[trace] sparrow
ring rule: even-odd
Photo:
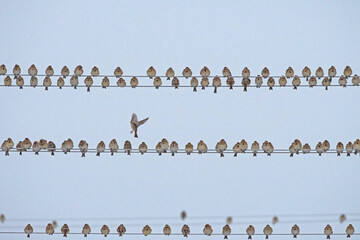
[[[27,235],[28,238],[30,238],[30,234],[34,233],[33,232],[33,228],[29,223],[24,229],[24,231]]]
[[[302,144],[300,140],[296,139],[294,141],[294,147],[297,155],[298,153],[299,155],[299,153],[302,148]]]
[[[68,67],[66,66],[64,66],[61,71],[61,74],[64,79],[68,76],[69,76],[70,72]]]
[[[59,89],[63,89],[61,88],[63,87],[65,83],[63,78],[61,77],[59,77],[57,81],[57,87],[58,85]]]
[[[138,86],[139,82],[137,77],[132,77],[130,81],[130,85],[132,88],[136,88]],[[125,82],[125,80],[124,80],[121,78],[120,77],[119,81],[122,80],[124,81],[124,84]]]
[[[339,142],[338,143],[336,147],[337,155],[338,156],[340,156],[343,151],[344,151],[344,147],[343,143]]]
[[[49,141],[48,144],[48,151],[52,153],[51,154],[53,157],[55,155],[56,147],[55,143],[53,141]]]
[[[84,81],[85,84],[87,88],[87,92],[90,92],[90,88],[93,84],[93,80],[91,76],[87,76]]]
[[[204,141],[202,140],[200,140],[197,146],[197,148],[198,154],[202,154],[207,152],[208,148]]]
[[[270,77],[267,82],[268,87],[269,85],[269,90],[273,90],[274,84],[275,86],[275,81],[273,77]]]
[[[271,235],[273,231],[273,230],[270,225],[266,225],[264,229],[263,228],[263,232],[266,236],[265,239],[268,239],[269,237],[269,235]]]
[[[151,79],[156,76],[156,70],[152,67],[154,66],[150,66],[148,70],[147,69],[147,74],[149,77]]]
[[[48,223],[45,230],[46,234],[51,235],[53,235],[55,231],[54,228],[54,226],[50,223]]]
[[[213,79],[213,83],[212,84],[214,88],[214,93],[217,93],[217,88],[221,86],[221,78],[217,76],[216,75]]]
[[[17,64],[16,64],[13,69],[14,79],[15,79],[20,75],[21,71],[21,69],[19,65]]]
[[[170,80],[170,78],[173,78],[175,74],[174,70],[170,67],[169,68],[166,72],[167,81],[168,80]]]
[[[53,76],[54,72],[54,70],[50,64],[46,69],[45,72],[46,76],[49,77]]]
[[[316,145],[316,149],[315,147],[317,154],[318,152],[320,157],[323,151],[323,144],[321,142],[317,142],[319,143]]]
[[[73,89],[77,89],[77,87],[79,83],[78,77],[74,75],[72,77],[71,75],[70,82],[71,86],[75,88]]]
[[[319,78],[319,79],[324,76],[324,72],[322,68],[320,66],[316,71],[315,75],[317,75],[315,76]]]
[[[200,74],[202,77],[209,77],[210,76],[210,72],[209,68],[208,68],[205,66],[201,69]]]
[[[38,141],[34,141],[33,146],[32,144],[32,149],[35,153],[35,155],[39,155],[40,147],[39,142]]]
[[[189,142],[190,143],[186,144],[185,149],[186,154],[187,152],[187,155],[190,155],[193,151],[193,145]]]
[[[21,141],[20,140],[16,146],[16,148],[19,153],[19,155],[22,155],[22,153],[24,150],[23,142]],[[1,217],[0,219],[1,221]]]
[[[248,239],[252,239],[252,235],[256,234],[255,233],[255,229],[252,225],[248,225],[250,226],[246,229],[246,231],[248,235]]]
[[[187,215],[185,210],[183,210],[180,215],[182,220],[184,221],[186,219]]]
[[[339,218],[340,223],[344,223],[342,222],[346,221],[346,215],[345,214],[341,214]]]
[[[116,140],[117,139],[112,139],[109,144],[110,152],[111,152],[111,156],[113,156],[115,152],[117,152],[119,150],[119,146]]]
[[[290,156],[290,157],[294,157],[293,156],[296,152],[294,145],[294,143],[292,143],[289,148]]]
[[[110,230],[108,226],[104,224],[100,230],[102,235],[103,233],[104,237],[108,237],[107,236],[110,232]]]
[[[232,225],[233,220],[231,219],[233,218],[229,216],[228,218],[227,216],[226,223],[230,225],[231,223]]]
[[[157,153],[159,153],[159,156],[161,156],[163,151],[161,147],[161,142],[159,142],[156,146],[155,148]]]
[[[341,75],[338,81],[340,86],[346,87],[347,82],[347,78],[346,77],[342,75],[342,77]]]
[[[333,66],[331,66],[328,70],[328,75],[330,79],[330,83],[332,79],[332,78],[336,76],[337,72],[335,67]]]
[[[295,75],[292,81],[292,83],[294,87],[293,89],[297,90],[297,87],[300,86],[301,82],[301,81],[298,75]]]
[[[256,88],[260,88],[263,83],[263,80],[261,76],[259,75],[257,75],[257,77],[255,79]]]
[[[242,83],[243,88],[244,86],[244,90],[242,91],[247,92],[247,88],[250,84],[251,82],[250,78],[243,78],[241,83]]]
[[[263,151],[268,154],[267,155],[267,156],[271,156],[271,152],[272,153],[274,149],[271,143],[267,141],[265,141],[262,146]]]
[[[120,224],[117,229],[117,231],[119,234],[119,236],[121,236],[125,234],[126,233],[126,229],[124,225],[122,224]]]
[[[65,155],[66,154],[68,153],[66,152],[70,152],[70,151],[74,146],[73,142],[69,137],[69,139],[64,141],[62,144],[62,149]]]
[[[355,230],[352,224],[349,224],[346,229],[347,238],[348,238],[352,237],[350,236],[354,234]]]
[[[259,143],[256,141],[255,140],[252,144],[251,149],[253,152],[253,156],[256,157],[257,155],[257,151],[258,153],[260,146],[259,148]]]
[[[346,146],[346,147],[347,156],[351,156],[349,155],[351,154],[353,150],[353,146],[352,142],[348,142]]]
[[[193,87],[193,92],[197,92],[196,86],[197,87],[199,83],[197,78],[196,77],[192,77],[191,81],[190,82],[191,87]]]
[[[249,78],[250,76],[250,71],[246,66],[242,71],[242,77],[245,78]]]
[[[162,84],[161,78],[159,77],[155,77],[155,78],[153,82],[154,87],[155,85],[155,89],[159,89],[159,88]]]
[[[286,78],[289,78],[287,79],[294,77],[294,70],[290,67],[289,66],[285,73]]]
[[[30,138],[25,138],[23,141],[23,145],[24,151],[26,151],[31,148],[32,144],[32,142],[28,139]]]
[[[97,152],[96,156],[100,156],[100,153],[104,152],[106,147],[104,142],[102,141],[100,141],[97,146]]]
[[[110,83],[110,82],[109,78],[105,76],[102,80],[102,88],[105,89],[108,87],[109,87]]]
[[[329,85],[330,87],[331,82],[328,77],[325,77],[322,82],[322,85],[325,86],[325,90],[328,90]]]
[[[326,152],[330,149],[330,144],[326,139],[323,143],[323,151]]]
[[[352,74],[352,70],[350,66],[345,66],[347,67],[343,70],[345,71],[343,72],[346,78],[350,77]]]
[[[228,87],[229,86],[230,89],[233,89],[234,84],[235,86],[235,81],[233,77],[232,76],[228,76],[230,77],[227,77],[226,83]]]
[[[188,236],[190,233],[190,229],[188,225],[184,224],[181,230],[182,233],[184,237],[188,237]]]
[[[171,229],[169,225],[167,224],[166,224],[163,229],[163,232],[165,236],[169,236],[171,233]]]
[[[224,235],[224,239],[228,239],[228,235],[232,234],[231,233],[231,229],[229,225],[227,224],[223,227],[222,234]]]
[[[270,73],[268,68],[266,66],[262,71],[261,73],[262,77],[266,79],[269,75]]]
[[[147,149],[148,149],[146,144],[147,143],[143,142],[139,145],[139,151],[141,154],[142,156],[146,151],[147,153]]]
[[[226,67],[224,67],[222,71],[223,76],[226,77],[232,76],[231,71]]]
[[[96,77],[99,76],[100,73],[98,67],[94,66],[91,71],[91,75],[92,77]]]
[[[43,81],[43,86],[44,86],[46,91],[47,91],[49,86],[51,86],[52,82],[50,78],[51,77],[46,76]]]
[[[83,227],[82,232],[83,235],[84,233],[84,237],[88,237],[86,236],[91,233],[91,229],[89,225],[87,224],[86,223]]]
[[[211,236],[211,235],[213,231],[212,227],[208,224],[207,223],[204,227],[203,232],[206,236]]]
[[[7,73],[7,69],[5,65],[3,64],[1,65],[0,66],[0,75],[5,75]]]
[[[29,68],[28,70],[28,74],[33,77],[34,75],[35,77],[38,73],[38,71],[35,65],[36,64],[32,64]]]
[[[67,237],[67,235],[70,231],[70,230],[67,224],[64,224],[61,229],[62,234],[63,232],[63,237]]]
[[[280,87],[285,87],[287,83],[287,81],[285,77],[283,76],[281,76],[279,80],[279,83]]]
[[[40,150],[44,149],[43,150],[49,149],[48,148],[48,144],[47,140],[43,139],[40,139],[39,144]]]
[[[16,80],[17,87],[18,85],[20,89],[23,89],[24,81],[23,77],[21,76],[19,76]]]
[[[354,151],[355,149],[355,154],[358,154],[360,151],[360,139],[358,139],[354,141],[353,146]]]
[[[297,238],[297,236],[300,232],[300,229],[296,224],[292,227],[291,232],[293,236],[293,238]]]
[[[81,157],[85,157],[85,154],[88,150],[88,144],[85,140],[81,140],[78,145],[80,152],[82,153]]]
[[[142,231],[145,237],[146,236],[147,236],[151,234],[152,230],[150,227],[150,226],[147,225],[143,227]]]
[[[38,84],[38,80],[37,77],[33,76],[34,77],[31,77],[30,81],[30,85],[35,88]]]
[[[192,72],[190,68],[188,67],[187,67],[183,70],[182,74],[186,79],[192,76]]]
[[[315,76],[311,76],[309,80],[309,85],[312,89],[312,87],[317,85],[317,80]]]
[[[355,86],[359,86],[360,82],[360,77],[359,76],[355,74],[352,79],[352,84]]]
[[[120,78],[123,74],[123,72],[121,68],[119,67],[118,67],[114,70],[114,74],[116,78]]]
[[[176,77],[174,77],[171,82],[172,86],[176,89],[180,88],[179,87],[179,83],[180,83],[178,78]]]
[[[165,153],[166,153],[169,148],[169,143],[167,139],[165,138],[163,138],[161,142],[161,148],[164,154]]]
[[[170,150],[172,154],[170,155],[174,156],[175,154],[176,152],[177,154],[178,148],[178,143],[176,141],[172,141],[170,145]]]
[[[237,157],[237,154],[241,152],[240,147],[240,142],[237,142],[233,147],[234,157]]]
[[[124,149],[126,154],[127,152],[127,155],[131,155],[131,148],[132,150],[131,142],[127,140],[126,140],[124,144]]]
[[[224,157],[224,150],[225,152],[227,148],[227,144],[225,140],[223,139],[221,139],[216,145],[215,150],[216,148],[216,152],[220,153],[220,157]]]
[[[202,88],[200,89],[205,90],[205,88],[209,86],[209,82],[208,78],[202,78],[201,82],[200,83],[202,87]]]
[[[75,77],[78,77],[82,75],[83,73],[83,67],[80,65],[79,65],[74,69],[74,73]]]
[[[8,87],[12,85],[12,79],[8,76],[7,75],[4,79],[4,85]]]
[[[272,223],[274,225],[278,223],[279,221],[279,220],[277,216],[273,216]]]
[[[333,233],[332,227],[328,224],[324,229],[324,234],[327,235],[327,239],[330,239],[330,235],[334,234]]]
[[[117,86],[120,87],[124,87],[126,86],[126,82],[123,78],[119,78],[117,81]],[[130,83],[134,82],[135,84],[137,80],[137,79],[138,78],[134,77],[130,80]],[[132,88],[134,88],[138,85],[136,84],[132,85],[131,83]]]
[[[130,133],[133,133],[134,131],[134,137],[137,138],[138,138],[137,131],[139,126],[143,125],[149,118],[149,117],[146,118],[140,121],[139,122],[137,116],[134,112],[132,115],[132,117],[130,123],[132,130]]]
[[[2,149],[0,150],[5,151],[5,156],[9,156],[9,154],[8,141],[6,140],[2,143],[1,148]]]
[[[55,227],[53,228],[56,229],[58,225],[58,224],[56,220],[53,220],[51,224]]]

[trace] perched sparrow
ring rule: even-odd
[[[300,229],[296,224],[292,227],[291,232],[293,236],[293,238],[297,238],[297,236],[300,232]]]
[[[10,148],[9,150],[8,140],[6,140],[2,143],[1,148],[2,149],[0,150],[5,151],[5,156],[9,156],[9,152]]]
[[[335,67],[333,66],[331,66],[328,70],[328,75],[330,79],[330,83],[332,79],[332,78],[336,76],[337,72]]]
[[[61,71],[61,75],[62,75],[64,79],[68,76],[69,76],[70,72],[67,66],[64,66]]]
[[[180,215],[182,220],[184,221],[185,220],[187,216],[186,211],[183,210]]]
[[[232,76],[231,71],[226,67],[224,67],[222,71],[223,76],[226,77]]]
[[[237,142],[233,147],[234,157],[237,157],[237,154],[241,152],[240,147],[240,142]]]
[[[93,80],[91,76],[87,76],[84,81],[85,84],[87,88],[87,92],[90,92],[90,88],[93,84]]]
[[[114,74],[116,78],[120,78],[123,74],[123,72],[121,68],[119,67],[118,67],[114,70]]]
[[[19,65],[17,64],[16,64],[13,69],[14,79],[15,79],[20,75],[21,71],[21,69]]]
[[[204,227],[203,231],[206,236],[211,236],[211,235],[213,231],[212,227],[208,224],[207,223]]]
[[[224,152],[227,148],[227,144],[225,140],[223,139],[221,139],[216,145],[215,150],[216,148],[216,152],[220,153],[220,156],[223,157],[224,157]]]
[[[231,223],[232,225],[233,220],[232,222],[232,217],[229,216],[228,218],[227,216],[226,223],[230,225]]]
[[[161,142],[160,142],[156,145],[156,149],[155,147],[157,154],[158,152],[160,157],[161,156],[163,152],[161,145]]]
[[[346,229],[347,238],[351,238],[349,237],[354,234],[355,230],[353,226],[351,225],[353,224],[349,224]]]
[[[40,139],[39,144],[40,150],[43,149],[44,150],[48,149],[48,144],[47,140],[44,139]]]
[[[132,150],[131,142],[127,140],[126,140],[124,144],[124,149],[126,154],[127,152],[127,155],[131,155],[131,148]]]
[[[78,77],[74,75],[72,77],[71,75],[70,82],[71,86],[75,88],[73,89],[77,89],[77,87],[79,83]]]
[[[59,77],[57,81],[57,87],[58,85],[59,89],[63,89],[61,88],[63,87],[65,83],[63,78],[61,77]]]
[[[23,147],[24,151],[26,151],[31,148],[32,144],[32,142],[27,138],[26,137],[23,141]]]
[[[48,87],[51,86],[52,82],[50,78],[50,77],[47,76],[44,78],[43,85],[45,88],[45,90],[48,90]]]
[[[266,236],[265,239],[268,239],[269,237],[269,235],[271,235],[273,231],[273,230],[270,225],[266,225],[264,229],[263,228],[263,232]]]
[[[119,234],[119,236],[121,236],[125,234],[126,233],[126,229],[124,225],[122,224],[120,224],[117,229],[117,231]]]
[[[179,87],[179,83],[180,85],[179,79],[176,77],[174,77],[171,82],[172,86],[174,86],[175,89],[178,89]]]
[[[109,147],[111,152],[111,156],[113,156],[115,152],[117,152],[119,150],[119,146],[116,140],[117,139],[112,139],[109,144]]]
[[[323,151],[324,151],[323,148],[323,144],[321,142],[317,142],[319,143],[316,145],[316,149],[315,147],[317,154],[318,152],[320,157]]]
[[[70,150],[74,147],[73,142],[70,138],[69,139],[64,141],[62,144],[62,149],[65,155],[66,154],[68,153],[66,152],[70,152]]]
[[[279,80],[279,83],[280,87],[285,87],[287,83],[287,81],[285,77],[283,76],[281,76]]]
[[[296,152],[294,145],[294,143],[292,143],[289,148],[290,153],[290,157],[294,157],[293,156]]]
[[[67,145],[66,147],[67,142],[65,139],[62,144],[61,148],[65,155],[66,153],[67,155]]]
[[[344,147],[343,143],[339,142],[336,147],[337,155],[338,156],[340,156],[343,151],[344,151]]]
[[[149,118],[148,117],[140,121],[139,122],[137,116],[134,112],[132,115],[132,117],[130,123],[132,130],[130,133],[134,132],[134,137],[137,138],[138,138],[137,131],[139,126],[143,125]]]
[[[209,77],[210,76],[210,72],[209,68],[208,68],[205,66],[201,69],[200,74],[202,77]]]
[[[224,239],[228,239],[228,235],[232,234],[231,233],[231,229],[229,225],[228,224],[224,226],[222,232],[223,236],[224,234]]]
[[[147,152],[148,147],[147,146],[145,142],[142,142],[139,146],[139,151],[141,154],[142,155],[146,152]]]
[[[207,145],[205,144],[203,140],[200,140],[197,146],[198,155],[199,154],[206,153],[208,149]]]
[[[262,146],[263,151],[266,153],[267,153],[268,156],[271,156],[271,154],[274,150],[274,149],[271,143],[267,141],[265,141]]]
[[[252,239],[252,235],[256,234],[255,233],[255,229],[252,225],[248,225],[250,226],[246,229],[246,231],[248,235],[248,239]]]
[[[255,141],[252,143],[251,150],[253,151],[253,155],[254,157],[257,156],[257,153],[259,150],[260,149],[259,144],[257,141]]]
[[[275,81],[273,77],[270,77],[267,82],[268,87],[269,85],[269,90],[273,90],[274,84],[275,86]]]
[[[48,144],[48,151],[51,152],[51,155],[55,155],[56,147],[55,143],[53,141],[49,141]]]
[[[270,73],[268,68],[266,66],[262,71],[261,73],[262,77],[266,79],[269,75]]]
[[[35,155],[39,155],[40,147],[40,145],[38,141],[34,141],[33,146],[32,144],[32,149],[35,153]]]
[[[250,84],[251,82],[250,78],[243,78],[241,83],[244,88],[244,90],[242,91],[247,92],[247,88]]]
[[[70,231],[70,230],[67,224],[64,224],[61,229],[62,234],[63,232],[63,237],[67,237],[67,235]]]
[[[199,83],[197,78],[196,77],[192,77],[191,81],[190,82],[191,87],[193,87],[193,92],[197,92],[196,86],[197,87]]]
[[[312,87],[317,85],[317,80],[315,76],[311,76],[309,80],[309,85],[312,89]]]
[[[330,148],[330,144],[326,139],[323,143],[323,152],[327,152]]]
[[[138,86],[139,82],[137,77],[132,77],[130,81],[130,85],[132,88],[136,88]],[[119,81],[122,80],[123,80],[124,84],[125,83],[125,79],[124,81],[121,77],[119,80]]]
[[[299,155],[299,153],[302,148],[302,144],[300,140],[296,139],[294,141],[294,147],[297,155],[298,153]]]
[[[229,85],[230,90],[231,88],[232,90],[235,83],[235,81],[233,77],[232,76],[228,76],[230,77],[227,77],[226,83],[228,87]]]
[[[53,235],[55,231],[54,228],[54,226],[50,223],[48,224],[47,224],[45,232],[47,233],[45,234],[52,235]]]
[[[99,76],[100,73],[98,67],[94,66],[91,71],[91,76],[95,77]]]
[[[149,77],[151,79],[156,76],[156,71],[151,65],[147,71],[147,74]]]
[[[294,77],[294,70],[290,67],[289,66],[285,73],[286,78],[290,78]]]
[[[4,79],[4,85],[8,87],[12,85],[12,79],[8,76],[7,75]]]
[[[83,73],[83,67],[80,65],[79,65],[74,69],[74,73],[75,77],[81,76]]]
[[[344,223],[342,222],[346,221],[346,215],[345,214],[341,214],[339,218],[340,223]]]
[[[257,77],[255,79],[256,88],[260,88],[263,83],[263,80],[261,76],[259,75],[257,75]]]
[[[178,148],[178,143],[176,141],[172,141],[174,142],[171,142],[170,146],[170,150],[172,154],[170,155],[174,156],[175,154],[176,152],[177,154]]]
[[[327,235],[327,239],[330,239],[330,235],[334,234],[333,233],[332,227],[328,224],[324,229],[324,234]]]
[[[123,78],[119,78],[117,81],[117,86],[120,87],[124,87],[126,86],[126,82]],[[130,80],[130,83],[134,81],[134,83],[138,80],[136,79],[138,78],[134,77]],[[131,84],[132,88],[134,88],[138,85],[136,84],[135,86],[135,83],[134,86],[132,85]]]
[[[221,86],[221,78],[217,76],[216,75],[213,79],[213,83],[212,84],[214,88],[214,93],[217,93],[217,88]]]
[[[88,144],[85,140],[81,140],[78,145],[80,152],[82,153],[81,157],[85,157],[85,154],[88,150]]]
[[[272,223],[274,225],[278,223],[279,221],[279,220],[277,216],[273,216]]]
[[[5,65],[3,64],[1,65],[0,66],[0,75],[5,75],[7,73],[7,69]]]
[[[248,147],[248,144],[243,138],[240,143],[240,149],[241,153],[245,153],[245,151],[246,151]]]
[[[167,224],[166,224],[163,229],[163,231],[164,235],[169,236],[171,233],[171,229],[169,225]]]
[[[348,142],[346,146],[346,147],[347,156],[351,156],[349,155],[351,154],[353,150],[353,146],[352,142]]]
[[[33,76],[34,77],[31,77],[30,81],[30,85],[35,88],[38,84],[38,80],[37,77]]]
[[[190,68],[188,67],[187,67],[183,70],[182,74],[186,79],[192,76],[192,72]]]
[[[202,88],[200,89],[205,90],[205,88],[209,86],[209,82],[208,78],[202,78],[201,83],[200,83],[202,87]]]
[[[101,229],[100,230],[102,235],[103,233],[104,237],[108,237],[107,236],[110,232],[110,230],[108,226],[107,225],[103,225]]]
[[[50,65],[46,68],[45,73],[47,76],[48,77],[49,77],[53,76],[54,72],[54,70],[51,65]]]
[[[181,230],[182,233],[184,237],[188,237],[188,236],[190,233],[190,229],[188,225],[184,224]]]
[[[246,66],[242,71],[242,77],[245,78],[249,78],[250,76],[250,71]]]
[[[292,81],[292,83],[294,87],[295,91],[299,85],[300,87],[301,81],[298,75],[295,75]]]
[[[350,77],[352,74],[352,70],[350,66],[346,66],[346,68],[344,70],[344,74],[346,78]]]
[[[24,231],[27,235],[28,238],[30,238],[30,234],[34,233],[33,232],[33,227],[29,224],[25,227]]]
[[[329,85],[330,87],[331,82],[328,77],[325,77],[322,82],[322,85],[325,86],[325,90],[328,90]]]
[[[110,82],[109,78],[105,76],[102,80],[102,88],[106,89],[108,86],[109,88]]]
[[[145,236],[147,236],[151,234],[152,230],[150,227],[150,226],[147,225],[143,227],[142,231]]]
[[[169,148],[169,143],[167,139],[165,138],[163,138],[161,142],[161,146],[163,153],[166,153]]]
[[[347,82],[347,78],[342,75],[342,77],[341,75],[338,81],[340,86],[346,87]]]
[[[159,89],[159,88],[162,84],[161,78],[159,77],[155,77],[154,81],[153,82],[153,83],[155,87],[155,89]]]
[[[315,75],[317,75],[315,76],[319,78],[319,79],[324,76],[324,72],[322,68],[320,66],[316,71]]]
[[[20,89],[23,89],[24,81],[23,77],[21,76],[19,76],[16,80],[17,87],[18,85]]]
[[[22,155],[22,153],[24,150],[23,142],[21,141],[20,140],[16,146],[16,148],[19,153],[19,155]]]
[[[360,77],[359,76],[355,74],[352,79],[352,84],[355,86],[359,86],[360,82]]]
[[[167,81],[168,79],[169,81],[171,77],[172,79],[175,75],[175,74],[174,70],[170,67],[169,68],[166,72]]]
[[[82,232],[83,235],[84,233],[84,237],[88,237],[86,236],[91,233],[91,229],[89,225],[87,224],[86,223],[83,227]]]
[[[360,151],[360,139],[358,139],[354,141],[353,146],[354,151],[355,149],[355,154],[358,154]]]
[[[36,64],[32,64],[29,68],[28,70],[28,74],[31,76],[36,76],[38,73],[38,71],[35,65]]]
[[[189,142],[190,143],[186,144],[185,149],[186,154],[187,152],[187,155],[190,155],[193,151],[193,145]]]
[[[96,156],[100,156],[100,153],[104,152],[106,147],[104,142],[102,141],[100,141],[97,146],[97,152]]]

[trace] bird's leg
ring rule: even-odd
[[[268,235],[266,235],[265,239],[268,239]]]
[[[235,152],[234,157],[237,157],[237,153],[236,154]]]
[[[337,156],[340,156],[340,153],[337,153]]]
[[[21,152],[20,150],[19,155],[22,155],[22,151]]]
[[[214,93],[217,93],[217,87],[214,87]]]
[[[290,157],[293,157],[293,153],[292,154],[291,152]]]
[[[90,87],[88,87],[87,90],[87,92],[90,92]]]
[[[250,236],[249,234],[248,239],[252,239],[251,234]]]
[[[247,86],[245,84],[244,89],[244,90],[242,91],[247,92]]]
[[[77,86],[74,86],[75,91],[77,88]]]
[[[197,92],[197,90],[195,86],[193,89],[193,92]]]
[[[85,157],[85,152],[82,152],[82,156],[80,157]]]
[[[175,154],[173,151],[171,156],[174,156]]]
[[[228,239],[228,238],[225,234],[224,239]]]
[[[330,235],[327,235],[327,239],[330,239]]]
[[[51,153],[52,157],[53,156],[55,155],[53,150]]]
[[[5,156],[9,156],[9,150],[6,150],[5,155]]]
[[[349,235],[348,233],[347,238],[350,238],[350,234]]]
[[[45,90],[48,91],[48,87],[45,87]]]
[[[269,90],[273,90],[273,88],[271,87],[269,87]]]
[[[21,87],[20,85],[20,89],[23,89],[22,85]]]
[[[257,153],[253,153],[253,157],[256,157],[257,155]]]
[[[293,238],[297,238],[296,234],[295,236],[294,234]]]
[[[39,152],[35,152],[35,155],[39,155]]]
[[[137,138],[138,138],[137,131],[137,127],[134,132],[134,137]]]
[[[297,86],[293,86],[295,87],[292,89],[297,90]]]
[[[99,151],[96,155],[96,156],[100,156],[100,152]]]
[[[30,234],[27,234],[27,238],[30,238]]]
[[[201,90],[205,90],[205,88],[206,87],[202,86]]]

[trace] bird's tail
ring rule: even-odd
[[[235,152],[234,157],[237,157],[237,153],[236,154]]]
[[[195,86],[193,89],[193,92],[197,92],[197,90]]]
[[[252,239],[251,234],[250,236],[249,234],[248,239]]]
[[[217,87],[214,87],[214,93],[217,93]]]
[[[51,153],[52,157],[53,156],[55,155],[53,150]]]
[[[350,238],[350,234],[349,235],[348,233],[347,238]]]

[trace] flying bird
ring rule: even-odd
[[[134,137],[137,138],[138,138],[137,131],[138,131],[138,127],[144,124],[149,118],[149,117],[146,118],[140,121],[138,121],[137,115],[134,113],[133,112],[132,117],[130,123],[132,130],[130,133],[133,133],[134,131]]]

